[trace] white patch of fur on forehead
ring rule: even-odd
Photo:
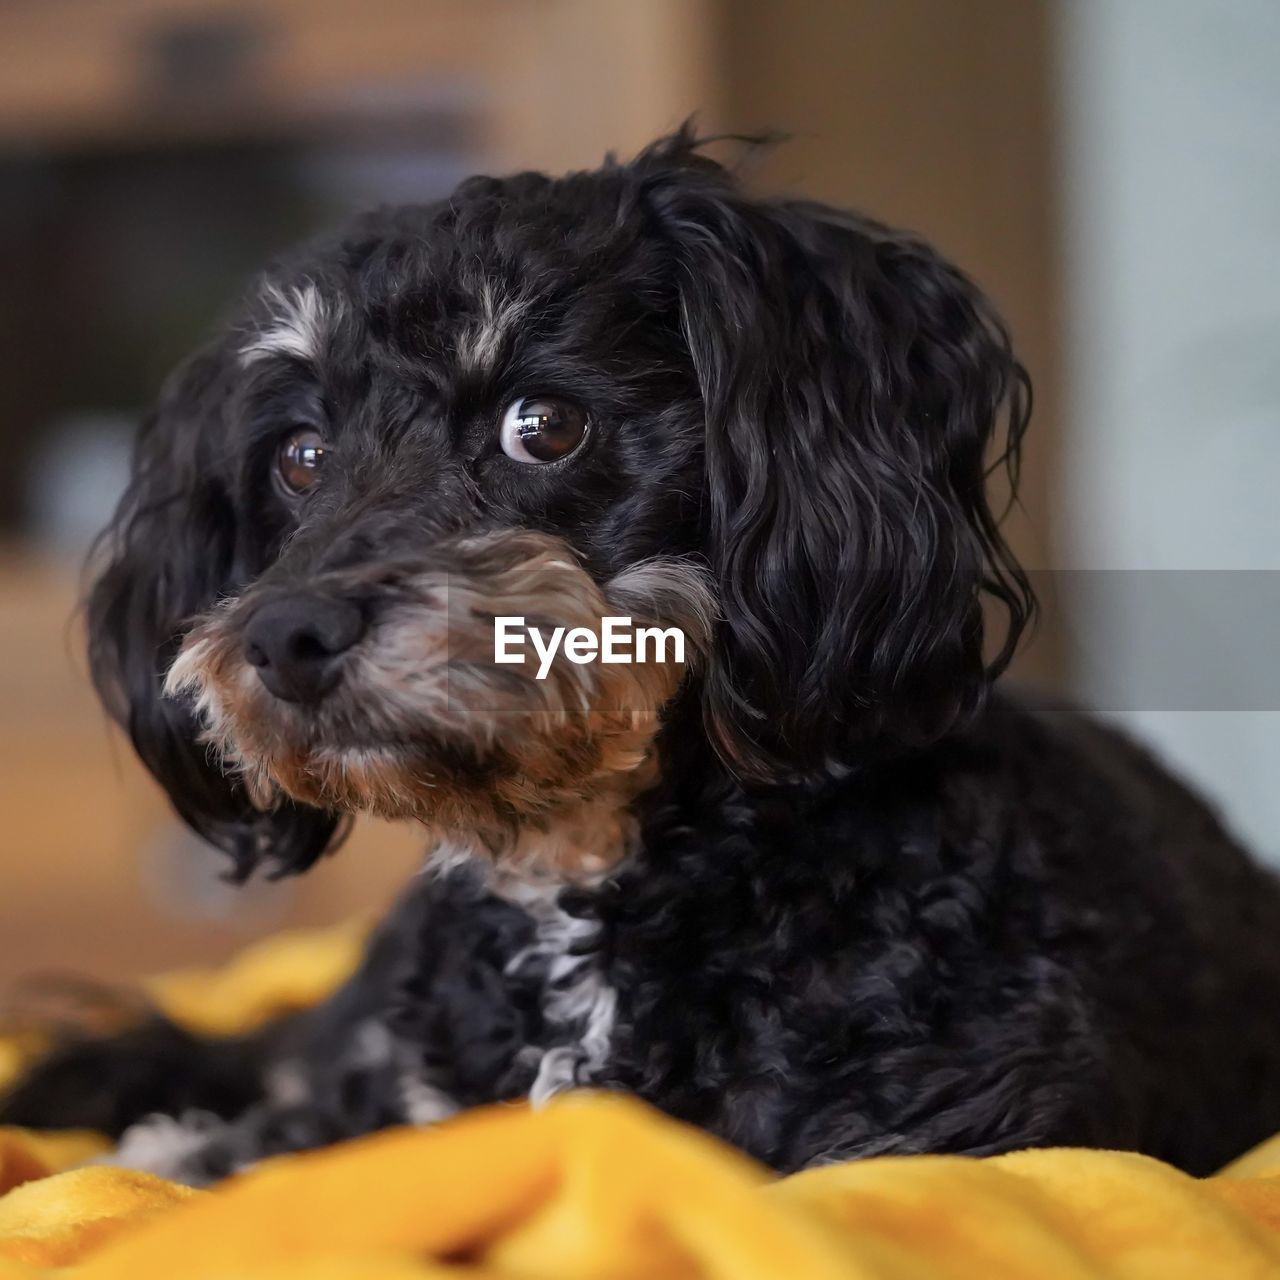
[[[323,352],[329,336],[341,317],[342,304],[326,300],[312,282],[284,289],[270,282],[264,289],[263,297],[271,316],[271,323],[240,349],[241,362],[246,365],[272,355],[284,355],[311,363],[317,362]]]
[[[463,369],[474,372],[486,370],[495,362],[509,331],[529,307],[529,300],[518,296],[503,296],[490,280],[483,280],[478,287],[480,314],[479,321],[460,330],[456,342],[457,359]]]

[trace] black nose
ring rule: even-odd
[[[274,598],[256,609],[245,627],[243,651],[247,661],[256,668],[265,687],[277,697],[290,702],[313,702],[330,693],[341,677],[339,657],[359,640],[365,628],[361,610],[349,601],[300,593]]]

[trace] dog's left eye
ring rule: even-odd
[[[327,448],[322,436],[312,428],[298,428],[282,440],[276,458],[276,474],[281,484],[289,494],[298,495],[305,493],[318,481],[326,458]]]
[[[500,443],[505,454],[514,461],[527,464],[545,464],[565,458],[580,446],[587,434],[588,420],[584,411],[568,401],[551,397],[528,397],[514,401],[504,412],[500,429]]]

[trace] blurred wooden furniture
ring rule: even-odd
[[[235,135],[378,120],[394,115],[446,110],[471,116],[483,150],[497,163],[533,167],[595,164],[607,149],[633,150],[697,109],[715,124],[720,94],[718,0],[10,0],[0,8],[0,141],[82,146]]]

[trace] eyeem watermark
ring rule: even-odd
[[[685,635],[680,627],[634,627],[630,616],[604,617],[598,634],[588,627],[554,627],[548,637],[537,627],[527,625],[523,616],[499,616],[494,618],[494,662],[501,664],[523,664],[526,660],[526,640],[530,643],[538,658],[537,680],[545,679],[557,654],[560,650],[572,662],[581,666],[596,661],[608,664],[624,664],[653,662],[683,664],[685,660]]]

